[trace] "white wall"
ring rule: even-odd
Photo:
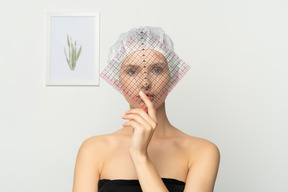
[[[117,39],[119,34],[132,28],[145,25],[160,26],[172,37],[175,45],[175,52],[185,61],[191,65],[191,69],[170,94],[166,101],[168,116],[172,124],[188,134],[208,139],[217,144],[221,151],[221,163],[214,192],[288,192],[288,142],[287,138],[288,94],[288,5],[287,1],[273,0],[217,0],[186,0],[147,0],[143,1],[135,0],[41,0],[15,0],[7,1],[1,0],[0,14],[0,84],[0,191],[7,192],[23,191],[36,192],[60,192],[72,190],[74,168],[77,152],[81,143],[87,138],[94,135],[110,133],[120,128],[123,121],[120,116],[129,108],[122,95],[100,78],[100,87],[45,87],[45,11],[101,11],[101,20],[100,71],[106,66],[108,49]]]

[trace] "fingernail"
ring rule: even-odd
[[[141,95],[145,95],[144,94],[141,90],[140,93]]]

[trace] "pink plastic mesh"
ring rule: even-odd
[[[138,108],[147,109],[144,103],[139,95],[139,91],[142,90],[147,95],[154,105],[156,109],[163,103],[167,96],[187,72],[191,67],[178,57],[171,47],[165,45],[165,41],[155,35],[146,28],[139,28],[132,33],[130,33],[127,39],[119,49],[114,58],[111,59],[107,67],[102,72],[100,76],[122,94],[132,107]]]

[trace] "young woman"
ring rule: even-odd
[[[73,188],[73,192],[136,192],[140,191],[149,192],[212,192],[213,190],[218,170],[220,155],[217,146],[209,141],[186,134],[171,124],[166,116],[165,101],[168,94],[190,68],[173,52],[173,43],[161,28],[145,27],[132,30],[121,35],[115,45],[110,49],[109,64],[100,75],[124,96],[130,107],[125,113],[121,114],[123,119],[128,121],[118,130],[110,134],[94,136],[87,139],[82,143],[78,153],[75,168]]]

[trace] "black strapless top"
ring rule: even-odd
[[[108,179],[100,179],[98,183],[98,191],[101,192],[142,192],[140,185],[139,180],[132,180],[116,179],[112,180]],[[185,182],[170,178],[162,178],[163,181],[169,191],[170,192],[184,192]],[[151,188],[151,192],[153,192],[152,190]]]

